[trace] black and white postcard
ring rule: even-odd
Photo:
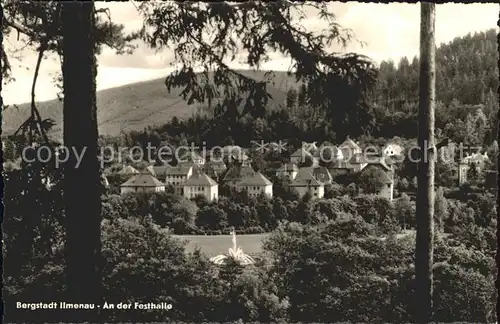
[[[497,183],[499,87],[498,4],[255,1],[239,2],[154,1],[105,2],[95,1],[28,1],[2,0],[1,66],[3,319],[7,323],[111,323],[115,322],[162,323],[497,323]]]

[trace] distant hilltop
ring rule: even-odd
[[[118,135],[121,131],[142,130],[148,126],[160,125],[169,121],[174,117],[182,119],[190,117],[201,109],[201,105],[197,104],[189,105],[180,95],[182,88],[174,89],[169,93],[165,85],[165,77],[149,81],[140,82],[103,90],[97,92],[99,131],[101,135]],[[268,82],[268,91],[274,99],[270,102],[271,109],[279,107],[285,103],[286,93],[289,88],[297,85],[295,78],[282,71],[275,71],[273,80]],[[29,103],[18,105],[19,109],[11,107],[3,112],[3,134],[12,134],[29,116]],[[37,103],[42,118],[51,118],[57,122],[54,128],[54,136],[59,139],[62,134],[62,125],[63,103],[57,99]],[[238,70],[239,72],[258,81],[263,81],[267,71]]]

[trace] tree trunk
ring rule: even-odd
[[[64,91],[63,123],[65,145],[70,151],[70,157],[64,168],[64,198],[66,222],[66,241],[65,248],[66,258],[67,302],[84,303],[95,303],[96,310],[101,296],[101,280],[98,269],[101,249],[100,236],[101,210],[100,193],[100,172],[97,154],[98,135],[96,105],[96,73],[95,46],[93,36],[95,23],[93,2],[74,2],[62,3],[63,45],[63,60],[62,67]],[[78,321],[95,318],[88,309],[82,313],[67,311]]]
[[[418,139],[421,155],[418,170],[418,182],[416,216],[417,220],[416,255],[415,265],[416,273],[416,308],[415,319],[420,323],[427,323],[431,321],[432,315],[432,279],[434,228],[434,167],[436,154],[435,150],[434,133],[435,77],[435,3],[421,3],[420,61],[419,121],[419,130]]]

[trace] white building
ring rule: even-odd
[[[167,168],[166,173],[166,177],[165,181],[166,185],[171,185],[175,188],[175,193],[182,195],[183,193],[183,184],[190,178],[193,173],[193,169],[197,166],[192,163],[181,163],[177,165]]]
[[[276,170],[276,176],[279,177],[285,177],[290,179],[294,179],[296,176],[299,170],[299,169],[296,164],[292,163],[286,163]]]
[[[319,160],[317,156],[315,156],[306,149],[302,147],[301,148],[297,150],[293,153],[290,156],[290,163],[291,163],[299,165],[299,164],[305,162],[309,158],[312,162],[312,166],[316,166],[319,165]]]
[[[316,180],[312,172],[312,168],[301,168],[298,174],[295,179],[294,178],[290,184],[291,188],[295,189],[301,198],[308,192],[310,192],[312,199],[318,199],[324,197],[324,184]]]
[[[394,170],[393,165],[389,166],[381,159],[378,163],[371,163],[367,166],[360,172],[373,172],[381,177],[380,179],[383,185],[376,194],[387,199],[391,201],[393,200],[394,186]]]
[[[346,161],[352,160],[350,159],[357,154],[361,154],[362,150],[359,145],[352,140],[351,140],[348,136],[345,141],[338,147],[341,151],[344,159]]]
[[[257,196],[263,193],[272,199],[273,193],[273,185],[271,181],[270,181],[263,175],[259,172],[256,172],[251,175],[247,175],[240,181],[236,184],[236,188],[247,191],[249,196]]]
[[[322,161],[327,163],[341,161],[343,160],[343,154],[342,152],[337,146],[333,145],[327,145],[323,144],[314,152],[316,152],[313,156]]]
[[[137,174],[121,185],[120,184],[121,194],[133,192],[165,192],[165,184],[160,181],[150,174],[148,173],[143,173],[141,174]]]
[[[155,177],[161,181],[165,181],[166,179],[167,174],[167,170],[172,167],[168,164],[164,165],[152,165],[147,167],[146,170],[146,171],[150,173]]]
[[[386,157],[389,156],[402,156],[403,154],[403,150],[404,150],[402,146],[398,144],[394,143],[389,143],[385,145],[382,150],[382,156]]]
[[[314,168],[310,168],[310,172],[317,181],[325,185],[327,184],[331,184],[333,179],[332,176],[327,168],[322,166],[319,166]]]
[[[480,153],[473,153],[473,154],[465,156],[459,163],[458,171],[458,175],[459,185],[461,185],[469,181],[468,174],[472,164],[474,164],[476,170],[479,175],[485,164],[489,159],[487,153],[482,154]]]
[[[232,167],[228,169],[223,178],[223,182],[227,184],[228,185],[237,185],[242,180],[247,177],[252,176],[256,173],[255,172],[251,165],[252,164],[247,161],[243,162],[240,164],[236,164],[232,166]]]
[[[193,151],[189,151],[181,155],[178,160],[180,164],[191,162],[197,165],[201,166],[205,164],[205,158],[201,156],[197,153]]]
[[[227,169],[227,167],[225,163],[221,160],[207,160],[203,167],[203,172],[213,179],[217,181],[222,178]]]
[[[203,196],[210,202],[218,199],[218,184],[206,174],[201,172],[195,172],[183,185],[184,197],[188,199],[192,199],[199,195]]]
[[[380,159],[380,157],[370,156],[364,156],[364,155],[360,153],[356,153],[348,160],[347,161],[349,166],[352,172],[359,172],[363,170],[369,163],[377,163]]]

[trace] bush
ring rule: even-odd
[[[264,242],[264,249],[275,261],[269,273],[278,280],[278,285],[291,300],[287,315],[295,321],[312,322],[329,322],[334,317],[336,321],[361,322],[413,322],[412,311],[414,300],[414,257],[415,235],[400,237],[387,237],[384,241],[375,236],[376,230],[358,216],[345,220],[330,221],[326,226],[315,227],[294,223],[284,224]],[[454,321],[485,322],[496,322],[494,277],[496,270],[493,257],[473,249],[452,246],[453,241],[440,236],[436,239],[435,266],[434,274],[435,282],[434,298],[435,310],[435,321],[450,322]],[[306,282],[305,277],[315,278]]]
[[[192,235],[190,234],[196,233],[196,227],[191,224],[187,223],[185,219],[178,217],[176,218],[175,218],[172,224],[172,228],[175,234],[182,235],[182,234],[187,235]]]
[[[377,225],[386,233],[398,232],[400,229],[399,225],[393,204],[388,199],[374,195],[361,195],[353,199],[357,207],[357,214],[363,218],[366,222]]]
[[[262,227],[258,226],[254,226],[246,229],[240,230],[236,230],[236,233],[239,234],[258,234],[265,233],[265,231]]]
[[[255,321],[274,322],[280,320],[286,309],[286,304],[276,290],[275,279],[269,276],[263,265],[256,265],[251,272],[241,272],[229,265],[222,269],[213,265],[198,250],[189,254],[185,253],[183,244],[169,235],[168,230],[161,228],[153,223],[150,217],[140,219],[124,219],[104,220],[102,224],[102,247],[104,298],[108,303],[161,302],[171,303],[175,306],[167,312],[159,310],[144,311],[132,310],[127,311],[110,309],[102,313],[104,321],[163,322],[229,322],[241,319],[247,322]],[[16,278],[6,278],[5,302],[9,309],[9,320],[23,322],[51,322],[62,319],[66,310],[45,312],[41,311],[36,312],[13,308],[15,301],[31,302],[64,301],[64,278],[62,251],[61,247],[51,259],[45,256],[36,260],[18,281]]]

